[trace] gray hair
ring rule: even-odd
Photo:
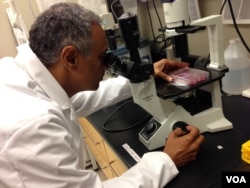
[[[84,56],[89,57],[91,50],[95,44],[93,42],[91,36],[91,25],[95,23],[101,24],[101,18],[93,12],[75,3],[59,3],[54,5],[53,5],[47,10],[42,13],[38,16],[36,20],[31,27],[29,34],[29,39],[30,47],[40,60],[45,66],[54,63],[58,60],[61,50],[66,46],[71,45],[77,48]]]

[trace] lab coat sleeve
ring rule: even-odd
[[[158,188],[163,187],[173,179],[178,173],[178,171],[175,165],[172,161],[169,156],[162,152],[149,152],[143,156],[142,160],[133,167],[131,168],[121,176],[118,178],[111,179],[104,182],[105,187],[109,188],[114,187],[115,184],[117,186],[115,187],[137,188]]]
[[[106,107],[121,101],[130,97],[131,97],[131,93],[129,80],[123,77],[119,76],[116,78],[111,78],[100,82],[100,85],[97,91],[88,91],[80,92],[75,95],[71,98],[73,106],[75,110],[78,117],[85,116],[87,116],[97,111],[102,108]]]

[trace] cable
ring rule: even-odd
[[[243,37],[240,31],[239,30],[238,26],[237,25],[233,10],[231,2],[231,0],[227,0],[231,14],[234,26],[238,35],[240,38],[244,46],[248,52],[249,54],[250,52],[250,50]]]
[[[164,43],[163,48],[164,48],[168,47],[166,45],[166,41],[167,41],[165,37],[165,33],[163,30],[161,35],[160,33],[156,38],[155,36],[154,41],[157,43]],[[157,16],[160,26],[161,30],[163,27],[162,22],[161,22],[159,14],[156,7],[155,0],[153,0],[153,6]]]
[[[170,38],[166,38],[164,29],[163,28],[163,27],[159,14],[156,7],[155,0],[151,1],[153,2],[153,6],[159,22],[160,28],[162,33],[156,36],[153,29],[153,24],[151,16],[149,9],[149,0],[145,1],[147,2],[147,9],[150,22],[150,24],[153,36],[153,42],[156,44],[164,44],[161,46],[157,46],[156,54],[165,54],[165,50],[170,44],[171,46],[171,42],[172,42]]]
[[[227,2],[227,0],[224,0],[224,1],[220,10],[220,15],[222,15],[223,10]]]
[[[159,14],[158,13],[155,3],[155,0],[153,0],[153,4],[155,11],[157,15],[158,20],[161,27],[162,29],[162,25]]]
[[[151,30],[153,35],[154,41],[155,39],[155,33],[154,33],[152,21],[151,16],[149,9],[149,1],[147,0],[147,8],[148,14],[150,21]]]
[[[116,19],[117,21],[117,16],[113,8],[113,5],[119,1],[120,0],[116,0],[112,2],[110,6],[112,12]]]
[[[102,127],[105,131],[110,132],[120,132],[128,130],[133,128],[139,125],[145,121],[150,117],[152,117],[149,114],[144,118],[137,122],[125,128],[121,129],[110,129],[106,127],[107,124],[109,119],[111,119],[112,115],[113,117],[115,113],[118,112],[119,109],[128,104],[133,102],[133,100],[128,100],[121,104],[112,111],[104,121],[102,125]]]

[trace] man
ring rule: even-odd
[[[98,16],[76,4],[66,3],[61,3],[55,5],[40,15],[32,26],[29,35],[30,43],[19,47],[17,56],[13,58],[3,58],[0,63],[0,167],[0,187],[84,187],[88,188],[111,187],[147,187],[151,188],[162,187],[178,174],[177,168],[195,160],[199,148],[204,139],[196,128],[188,125],[189,134],[183,135],[182,129],[177,129],[170,134],[163,152],[150,152],[144,155],[139,163],[125,173],[120,177],[102,182],[94,171],[85,170],[85,150],[78,123],[77,118],[81,116],[86,116],[101,108],[127,98],[131,96],[128,80],[122,77],[101,81],[107,66],[103,61],[107,47],[105,34],[100,25],[101,21]],[[169,61],[165,59],[154,64],[156,75],[171,81],[171,77],[164,73],[165,69],[187,66],[186,64]]]

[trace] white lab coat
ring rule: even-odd
[[[0,187],[21,188],[27,187],[32,188],[43,188],[47,187],[56,188],[66,187],[67,188],[99,188],[103,187],[108,188],[143,188],[147,188],[162,187],[178,174],[178,171],[170,158],[162,152],[152,152],[145,154],[140,162],[125,173],[120,177],[102,182],[96,172],[84,169],[85,153],[85,149],[77,120],[78,116],[86,116],[103,107],[107,104],[112,104],[128,97],[131,95],[127,80],[120,77],[104,81],[100,85],[99,91],[93,91],[81,92],[70,99],[62,88],[34,54],[26,43],[19,47],[17,58],[3,58],[0,62]]]

